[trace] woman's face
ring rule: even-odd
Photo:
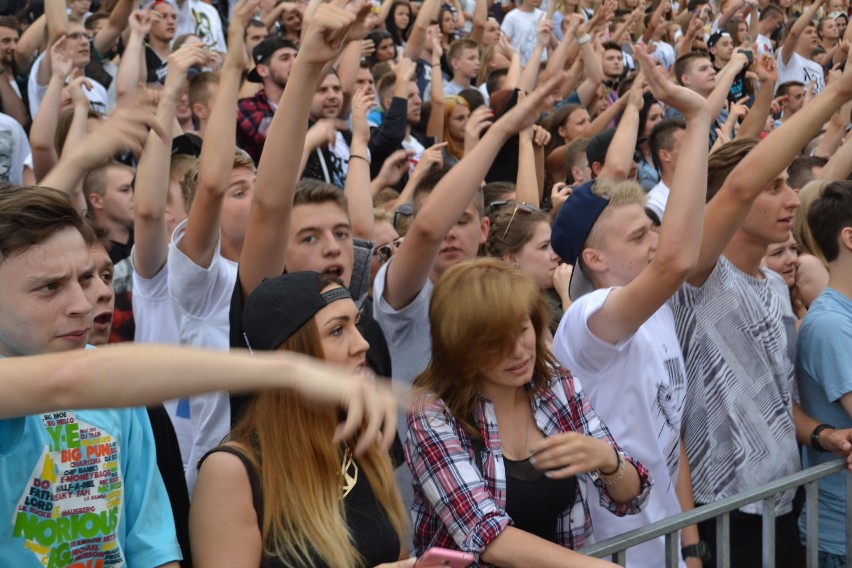
[[[565,140],[567,144],[580,136],[583,131],[590,123],[590,116],[588,111],[584,108],[579,108],[570,113],[562,127],[560,127],[560,134]]]
[[[376,62],[388,61],[393,59],[395,50],[392,38],[385,38],[380,40],[375,53]]]
[[[738,46],[745,42],[748,34],[748,25],[745,21],[738,23],[737,36],[737,46]]]
[[[401,31],[407,28],[411,19],[410,7],[405,4],[398,4],[395,9],[393,14],[395,27]]]
[[[481,42],[482,49],[498,43],[500,38],[500,25],[496,20],[488,19],[485,24]]]
[[[846,16],[838,16],[835,21],[837,25],[838,33],[838,37],[842,37],[844,35],[848,22]]]
[[[782,276],[789,288],[795,284],[798,265],[798,249],[792,234],[785,242],[773,244],[768,246],[766,255],[764,258],[764,263],[766,267]]]
[[[366,355],[369,345],[357,328],[357,324],[360,314],[354,302],[348,298],[332,302],[317,312],[314,316],[314,321],[319,332],[320,340],[326,361],[336,365],[342,366],[356,374],[364,373],[366,369]],[[335,283],[322,290],[323,293],[341,287]]]
[[[655,125],[663,119],[663,112],[662,108],[657,102],[651,105],[648,113],[643,130],[642,136],[646,137],[650,136],[650,134]]]
[[[835,40],[839,38],[837,23],[835,20],[830,19],[826,19],[821,22],[820,31],[820,35],[821,39],[828,40]]]
[[[545,290],[553,287],[553,274],[559,264],[559,258],[551,247],[551,226],[546,222],[542,222],[537,225],[532,237],[516,254],[506,256],[513,257],[508,260],[514,264],[522,271],[529,275],[540,289]]]
[[[493,364],[480,371],[479,388],[484,392],[508,388],[514,389],[521,388],[531,380],[534,370],[536,351],[536,332],[528,315],[519,327],[517,338],[509,351]]]
[[[441,32],[444,34],[452,34],[455,30],[455,24],[453,16],[450,11],[443,11],[441,15],[441,23],[440,21]]]
[[[470,111],[468,107],[462,104],[456,104],[450,114],[447,126],[449,135],[454,141],[463,143],[464,139],[464,130],[468,119],[470,115]]]
[[[300,13],[296,9],[283,12],[280,19],[280,22],[285,31],[289,33],[297,33],[301,31],[302,18]]]

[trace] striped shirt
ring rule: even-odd
[[[425,397],[409,414],[405,451],[414,479],[415,502],[412,511],[415,533],[415,546],[418,554],[431,547],[458,549],[472,553],[477,557],[512,522],[506,511],[506,477],[494,405],[480,395],[477,406],[478,426],[483,439],[480,472],[470,436],[454,418],[440,399]],[[595,413],[577,381],[567,370],[559,368],[552,380],[551,386],[531,401],[537,427],[546,437],[561,432],[575,431],[607,441],[622,454],[624,460],[634,464],[640,476],[641,493],[628,504],[614,502],[606,491],[602,480],[583,475],[578,480],[577,500],[557,519],[557,543],[572,549],[580,549],[593,534],[587,499],[591,483],[597,488],[601,504],[616,515],[636,514],[642,509],[649,495],[651,480],[646,468],[630,457],[616,444],[605,425]]]
[[[786,285],[779,276],[761,267],[762,278],[754,278],[741,271],[721,256],[712,274],[700,289],[685,284],[672,299],[672,307],[687,369],[687,390],[682,432],[692,476],[695,503],[709,503],[765,484],[799,471],[800,463],[792,414],[794,368],[792,350],[795,344],[795,322]],[[776,497],[777,515],[786,514],[792,510],[793,490]],[[744,513],[761,514],[763,505],[759,502],[741,508]]]

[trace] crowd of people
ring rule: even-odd
[[[407,568],[458,565],[603,567],[612,563],[583,555],[583,547],[774,481],[812,465],[852,456],[852,41],[848,0],[325,0],[151,0],[11,0],[0,18],[0,506],[0,560],[8,566],[302,566]],[[846,567],[846,471],[819,481],[819,567]],[[776,566],[799,567],[808,517],[793,490],[774,496]],[[731,566],[751,568],[762,563],[765,509],[757,502],[730,514]],[[682,529],[678,545],[682,568],[716,567],[717,525],[713,519]],[[666,564],[662,537],[629,549],[628,567],[655,568]]]

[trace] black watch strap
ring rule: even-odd
[[[682,558],[685,560],[690,557],[696,557],[702,560],[703,563],[708,563],[712,561],[712,555],[710,547],[705,541],[699,541],[698,543],[682,547],[681,550]]]

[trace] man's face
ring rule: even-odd
[[[443,239],[438,255],[433,265],[433,271],[439,275],[449,268],[460,262],[476,258],[480,245],[484,244],[487,238],[490,221],[486,216],[481,218],[474,199],[468,205],[463,214]],[[423,199],[431,199],[430,194]]]
[[[270,35],[269,34],[268,29],[264,26],[255,26],[251,25],[246,29],[245,42],[247,52],[250,58],[254,48],[255,47]]]
[[[714,88],[716,83],[716,72],[709,58],[700,57],[693,60],[687,71],[682,78],[684,85],[706,97]]]
[[[114,266],[106,250],[99,244],[95,244],[90,250],[90,258],[95,263],[96,277],[87,291],[87,296],[90,302],[94,307],[92,328],[89,333],[87,342],[92,345],[103,345],[107,343],[112,325],[115,297],[113,286]]]
[[[134,218],[133,189],[132,190],[133,171],[126,167],[109,165],[105,171],[106,185],[105,193],[100,199],[96,206],[102,216],[109,221],[120,224],[128,228],[132,227]]]
[[[416,83],[412,81],[408,83],[407,104],[407,120],[409,124],[416,124],[420,122],[421,114],[422,100],[419,93],[419,90]]]
[[[233,243],[242,243],[245,235],[250,210],[255,188],[256,175],[252,170],[242,167],[232,169],[229,186],[226,192],[223,204],[221,226],[223,236]]]
[[[91,259],[87,245],[76,229],[69,227],[57,232],[41,243],[0,262],[0,320],[0,354],[7,356],[21,356],[57,352],[84,347],[92,325],[93,307],[87,295],[95,277],[95,264]]]
[[[608,207],[596,223],[604,223],[601,241],[596,248],[596,252],[604,263],[612,282],[618,285],[626,285],[639,275],[655,256],[658,242],[658,233],[653,230],[651,221],[640,204],[626,204]]]
[[[73,61],[74,67],[83,68],[90,62],[90,32],[84,28],[83,24],[78,22],[68,22],[66,35],[67,39],[67,49]]]
[[[816,29],[813,25],[808,25],[802,33],[797,43],[797,50],[807,53],[811,53],[818,45],[818,37]]]
[[[155,5],[152,9],[151,28],[150,33],[151,37],[161,41],[171,41],[175,37],[177,21],[175,10],[168,4],[163,2]]]
[[[458,58],[453,59],[452,63],[454,71],[458,72],[463,78],[474,78],[478,75],[480,67],[480,58],[478,49],[472,48],[465,48]]]
[[[375,96],[376,93],[375,88],[375,82],[371,71],[367,68],[359,67],[356,78],[356,84],[357,88],[366,88],[365,94]]]
[[[719,67],[720,67],[729,61],[733,54],[734,46],[732,38],[726,34],[721,37],[710,51],[716,58]]]
[[[623,56],[620,50],[610,49],[605,51],[603,62],[603,69],[605,76],[609,79],[616,79],[620,77],[623,71]]]
[[[764,246],[786,240],[793,225],[796,211],[800,203],[794,190],[788,186],[786,171],[759,195],[753,203],[740,229]]]
[[[339,79],[335,73],[328,73],[313,95],[310,114],[312,119],[316,120],[324,118],[335,118],[340,114],[343,98]]]
[[[681,129],[677,129],[672,135],[673,141],[671,150],[661,150],[660,153],[663,157],[661,162],[665,163],[666,162],[671,164],[671,169],[673,171],[679,157],[679,153],[681,149],[685,130]]]
[[[274,52],[268,63],[259,65],[264,67],[268,70],[267,78],[264,82],[269,81],[280,89],[284,89],[292,68],[296,55],[296,51],[288,47],[284,47]]]
[[[350,221],[347,213],[340,208],[337,203],[329,201],[317,204],[302,204],[294,207],[286,256],[286,267],[289,272],[310,270],[323,273],[340,279],[347,288],[350,284],[354,262],[354,249]]]
[[[794,85],[789,87],[787,91],[787,101],[785,105],[785,113],[788,117],[801,109],[804,103],[805,97],[805,89],[801,86]]]
[[[14,58],[14,54],[19,36],[18,31],[11,28],[4,27],[0,27],[0,61],[4,67],[11,67]]]

